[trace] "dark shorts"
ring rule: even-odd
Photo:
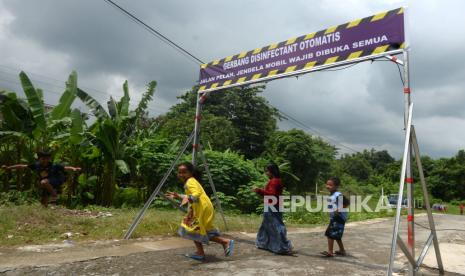
[[[65,182],[61,179],[55,178],[48,178],[48,180],[50,184],[51,185],[52,185],[55,190],[59,189],[62,185]]]
[[[325,236],[326,236],[329,238],[336,240],[341,240],[343,235],[344,230],[345,222],[338,221],[333,219],[331,219],[329,224],[325,232]]]
[[[54,178],[49,178],[47,179],[50,185],[52,186],[56,193],[58,193],[60,191],[62,184],[63,186],[64,181],[60,179]],[[42,195],[44,196],[48,196],[49,194],[49,193],[46,189],[42,189]]]

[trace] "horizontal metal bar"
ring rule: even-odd
[[[384,57],[389,60],[403,66],[404,64],[404,62],[391,55],[385,55]]]
[[[319,71],[331,68],[333,68],[360,62],[379,58],[383,58],[387,55],[394,55],[403,53],[405,49],[398,49],[386,52],[375,55],[372,55],[353,59],[334,63],[325,65],[318,66],[308,69],[285,73],[273,76],[262,78],[255,80],[251,80],[240,83],[230,84],[230,85],[213,88],[203,90],[198,93],[210,92],[224,89],[229,88],[251,84],[265,82],[277,79],[289,77],[297,76],[312,72]]]

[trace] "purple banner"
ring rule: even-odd
[[[343,62],[354,61],[404,48],[404,8],[399,8],[347,23],[271,45],[253,50],[201,65],[199,83],[199,92],[213,91],[239,85],[253,83],[306,72],[316,70],[320,67],[336,66]]]

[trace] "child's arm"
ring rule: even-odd
[[[279,187],[280,185],[278,181],[275,181],[271,180],[266,186],[264,189],[256,188],[254,191],[259,194],[263,196],[270,195],[276,195]]]
[[[184,204],[188,202],[191,203],[196,202],[199,198],[202,192],[198,184],[193,181],[189,181],[189,179],[186,183],[185,187],[185,191],[187,195],[182,198],[182,204]]]
[[[79,171],[82,169],[79,167],[65,166],[64,165],[64,170]]]
[[[8,166],[6,165],[2,165],[2,168],[7,170],[12,169],[21,169],[28,168],[29,166],[25,164],[17,164],[15,165]]]

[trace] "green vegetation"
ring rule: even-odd
[[[117,100],[111,96],[105,107],[80,88],[75,71],[71,73],[58,104],[53,109],[44,104],[42,90],[34,86],[25,73],[21,72],[19,76],[26,98],[21,100],[14,92],[0,91],[0,164],[33,163],[35,151],[46,148],[53,153],[55,162],[82,167],[81,174],[68,174],[59,202],[69,208],[78,210],[92,206],[112,207],[113,218],[78,218],[56,215],[56,211],[40,209],[30,203],[38,202],[37,176],[29,170],[14,171],[0,170],[0,199],[2,226],[1,235],[8,235],[23,223],[48,222],[52,225],[59,225],[62,218],[77,231],[94,227],[96,231],[90,231],[81,238],[119,238],[122,231],[154,190],[173,160],[180,146],[192,131],[196,99],[196,86],[179,97],[179,103],[171,107],[167,113],[154,118],[149,116],[146,108],[154,96],[156,81],[151,81],[136,108],[131,111],[129,86],[127,82],[122,83],[123,97]],[[266,86],[250,86],[229,89],[211,94],[204,105],[202,115],[202,142],[220,198],[231,219],[240,225],[232,229],[255,229],[259,222],[257,216],[261,211],[261,201],[251,189],[266,184],[263,167],[272,160],[280,165],[284,185],[288,193],[302,195],[314,195],[315,191],[325,193],[325,180],[331,176],[339,176],[342,180],[341,190],[346,196],[372,194],[379,196],[383,188],[385,194],[397,193],[401,160],[396,160],[386,151],[367,150],[338,157],[338,149],[319,138],[297,129],[278,131],[277,122],[284,119],[261,95]],[[433,203],[451,202],[449,210],[457,211],[456,205],[465,199],[465,150],[459,150],[456,156],[435,160],[427,156],[421,156]],[[165,210],[161,216],[150,213],[141,227],[139,235],[173,233],[170,229],[177,225],[179,213]],[[318,224],[326,221],[325,214],[300,211],[284,216],[290,224]],[[25,237],[35,236],[34,241],[48,240],[66,229],[52,227],[34,227]],[[163,189],[182,191],[182,186],[172,173]],[[391,215],[386,213],[361,213],[352,215],[352,220]],[[73,107],[80,104],[87,106],[92,114],[86,114]],[[171,208],[169,202],[155,202],[156,207]],[[212,194],[205,174],[203,182],[208,194]],[[415,185],[417,199],[422,199],[420,185]],[[190,160],[189,148],[182,159]],[[418,181],[418,172],[414,170],[414,180]],[[14,237],[5,243],[16,243]],[[21,213],[28,219],[23,221]]]

